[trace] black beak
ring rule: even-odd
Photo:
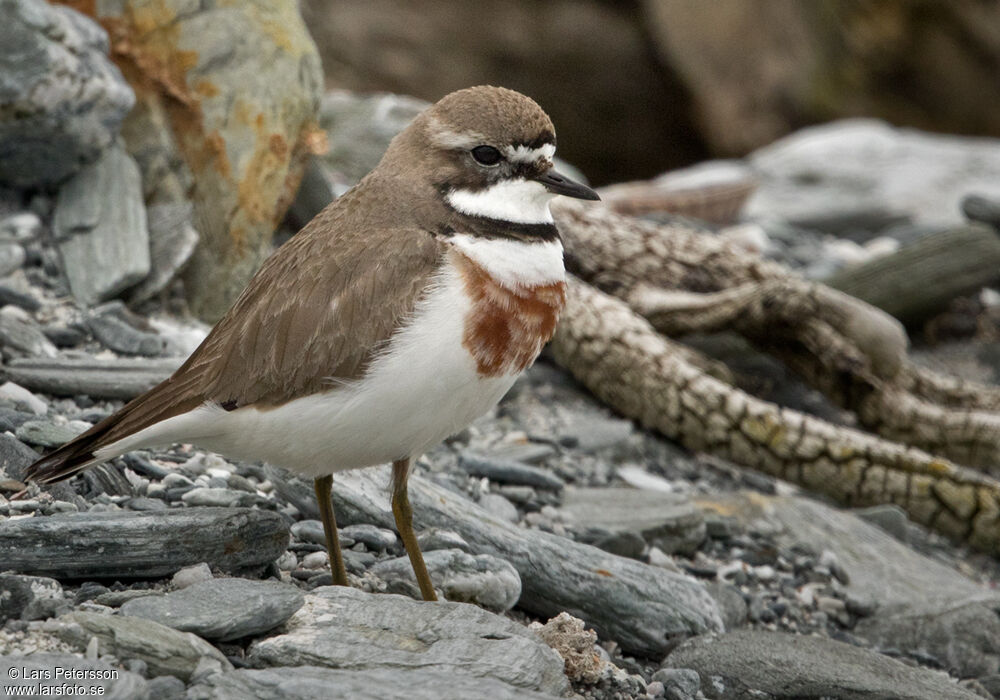
[[[545,186],[547,190],[553,193],[570,197],[587,200],[600,200],[599,195],[591,188],[575,181],[557,172],[553,167],[543,173],[533,178]]]

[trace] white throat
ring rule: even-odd
[[[514,289],[564,282],[566,278],[563,257],[563,248],[559,239],[542,242],[527,242],[511,239],[486,239],[464,234],[455,234],[450,239],[453,245],[483,268],[498,282],[507,288]]]
[[[519,178],[500,182],[484,189],[476,191],[460,189],[450,191],[447,195],[447,200],[457,211],[469,215],[522,224],[545,224],[554,223],[549,207],[550,200],[555,196],[540,183]]]

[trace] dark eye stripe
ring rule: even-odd
[[[503,157],[499,151],[494,147],[486,145],[474,147],[471,151],[472,156],[479,164],[487,166],[495,165],[501,161]]]

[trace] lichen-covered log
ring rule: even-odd
[[[646,317],[660,333],[675,337],[690,332],[736,331],[759,348],[779,358],[834,401],[856,413],[864,426],[882,435],[973,466],[989,469],[1000,469],[1000,416],[994,409],[1000,389],[955,384],[912,366],[906,355],[907,337],[900,323],[879,309],[831,288],[802,279],[779,264],[750,255],[690,223],[663,225],[619,215],[597,205],[562,202],[552,208],[567,246],[569,267],[583,280],[627,302],[631,308]]]
[[[915,448],[885,440],[860,431],[838,426],[755,398],[708,375],[687,360],[687,354],[621,301],[575,279],[570,281],[568,302],[552,344],[554,358],[599,397],[617,410],[693,450],[717,455],[797,484],[851,506],[894,503],[904,508],[913,520],[969,545],[995,554],[1000,553],[1000,482]]]

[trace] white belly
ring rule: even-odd
[[[470,306],[458,274],[450,270],[442,275],[435,289],[418,305],[413,318],[372,365],[364,379],[264,410],[248,406],[229,412],[210,404],[154,425],[97,452],[104,459],[141,447],[185,441],[239,460],[263,460],[312,477],[352,468],[375,465],[420,454],[491,409],[508,390],[518,375],[484,377],[478,374],[474,359],[462,345],[464,322]]]

